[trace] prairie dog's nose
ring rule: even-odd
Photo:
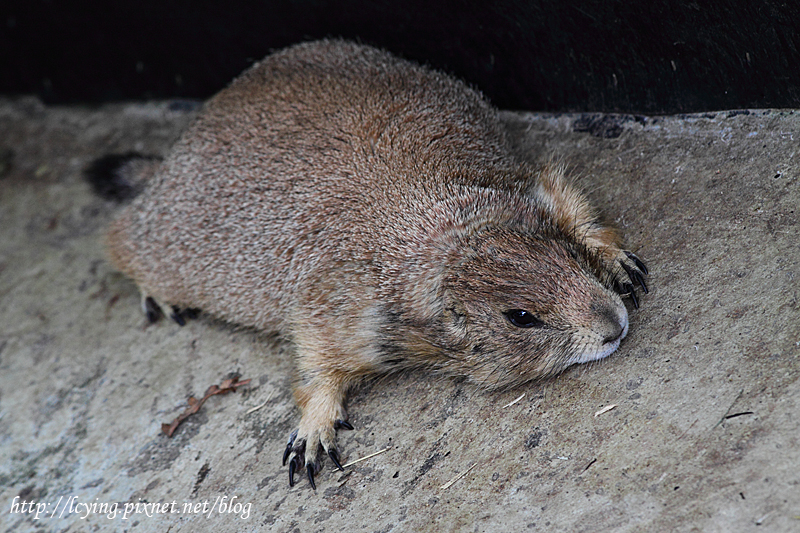
[[[612,325],[613,329],[611,331],[607,332],[603,339],[603,343],[605,344],[613,342],[619,339],[624,329],[619,323],[615,323]]]
[[[622,303],[611,300],[612,301],[599,302],[595,301],[592,305],[592,310],[595,314],[595,318],[593,326],[594,332],[603,339],[603,344],[608,344],[618,342],[627,334],[628,328],[628,318],[627,311]]]

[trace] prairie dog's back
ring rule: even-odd
[[[267,329],[283,329],[282,318],[274,309],[286,309],[297,286],[323,256],[329,261],[357,261],[383,247],[388,222],[400,233],[404,222],[390,217],[407,217],[415,223],[423,222],[427,208],[461,180],[467,184],[495,164],[502,167],[506,153],[505,136],[494,111],[479,94],[455,79],[368,47],[340,41],[322,41],[296,46],[270,56],[235,79],[229,87],[210,100],[164,162],[160,174],[115,224],[109,236],[112,258],[119,268],[156,296],[178,306],[191,304],[234,321]]]

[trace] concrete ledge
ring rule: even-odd
[[[292,346],[203,317],[181,328],[168,321],[146,326],[135,287],[105,263],[100,237],[117,206],[95,197],[81,177],[82,167],[101,154],[131,150],[163,154],[192,116],[192,103],[111,105],[98,108],[46,108],[33,99],[0,101],[0,434],[0,529],[19,531],[367,531],[754,531],[790,531],[800,529],[800,318],[798,280],[800,276],[800,111],[761,110],[672,117],[627,117],[505,113],[519,149],[533,159],[562,158],[593,199],[623,229],[630,247],[649,263],[651,292],[631,315],[631,332],[615,355],[602,362],[573,368],[557,379],[500,394],[487,394],[458,382],[415,373],[364,384],[348,401],[355,431],[340,433],[339,442],[346,461],[392,446],[390,450],[340,472],[328,469],[318,476],[316,493],[303,481],[290,490],[280,460],[287,436],[299,418],[289,393]],[[187,401],[236,371],[253,382],[234,394],[213,397],[168,440],[159,429],[184,409]],[[117,516],[87,511],[83,503],[118,505]],[[153,514],[153,503],[174,503],[175,514]],[[21,502],[43,503],[38,519]],[[141,505],[122,517],[125,503]],[[68,501],[76,513],[63,512]]]

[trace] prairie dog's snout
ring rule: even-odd
[[[582,355],[571,359],[570,364],[583,363],[604,358],[614,352],[619,346],[621,341],[628,334],[628,314],[624,305],[615,294],[609,293],[612,298],[605,298],[601,301],[593,301],[590,309],[594,315],[591,326],[591,330],[600,342],[596,350],[589,350]]]
[[[628,322],[628,318],[627,311],[621,302],[617,305],[610,305],[607,303],[598,303],[594,302],[591,309],[596,313],[597,319],[594,324],[593,328],[598,334],[602,336],[604,345],[620,341],[627,334]]]
[[[590,296],[584,302],[580,309],[576,310],[571,322],[576,325],[576,340],[575,353],[568,360],[568,365],[598,360],[606,357],[615,351],[619,346],[623,338],[627,335],[629,322],[627,309],[617,294],[600,285],[594,280],[589,281],[594,286]]]

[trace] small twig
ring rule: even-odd
[[[595,412],[594,417],[598,417],[598,416],[616,408],[617,406],[616,404],[612,404],[606,406],[599,410],[599,411]]]
[[[466,476],[470,471],[476,467],[478,463],[476,462],[466,470],[460,474],[459,474],[442,486],[441,485],[440,490],[445,490],[447,489],[459,480]]]
[[[523,394],[514,400],[507,404],[503,406],[503,409],[507,408],[514,405],[515,404],[520,401],[524,398],[526,394],[524,392]]]
[[[588,463],[584,469],[583,468],[582,474],[586,472],[591,466],[597,462],[597,458],[594,458],[593,460]]]
[[[712,429],[714,429],[725,421],[726,418],[736,403],[741,397],[743,394],[743,390],[744,389],[740,390],[738,394],[731,404],[722,417]]]
[[[745,412],[741,412],[725,416],[726,420],[745,415],[751,415],[755,413],[751,411],[747,411]]]
[[[371,458],[375,456],[383,453],[391,449],[393,445],[390,445],[385,448],[363,457],[356,459],[345,464],[342,468],[348,467],[360,462]]]

